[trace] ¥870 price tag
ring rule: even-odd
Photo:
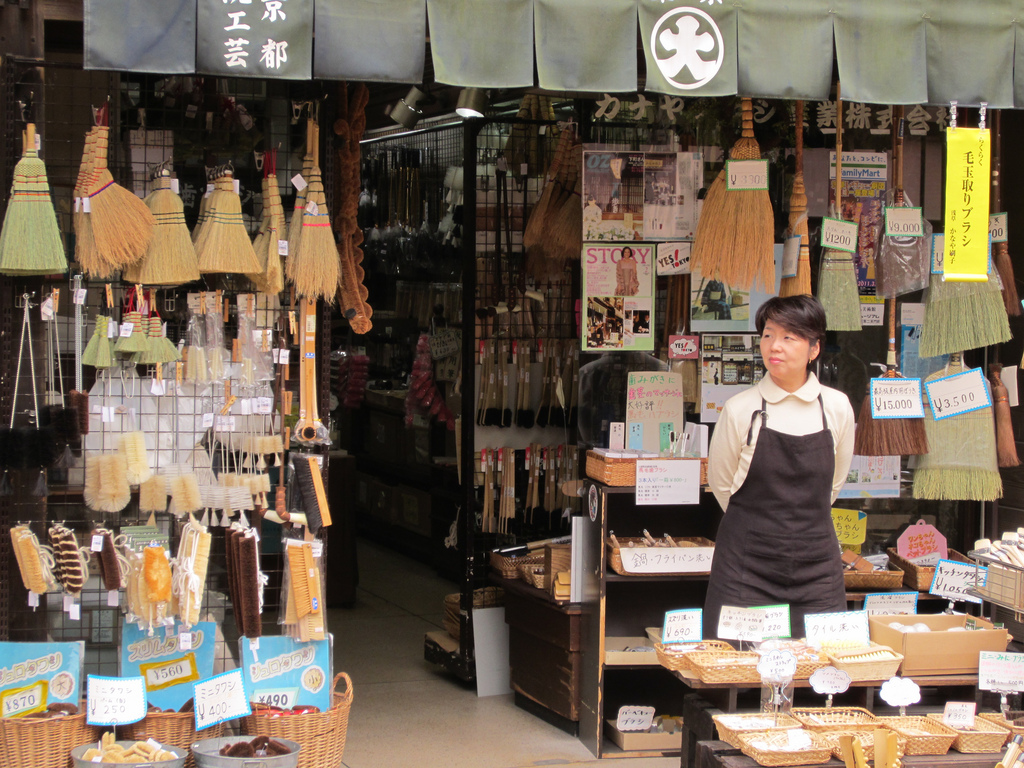
[[[236,669],[194,684],[194,697],[196,730],[201,730],[222,722],[251,714],[251,708],[245,691],[242,669]]]
[[[121,678],[89,675],[87,679],[87,723],[91,725],[114,726],[135,723],[146,717],[147,705],[145,682],[142,676]]]
[[[936,421],[988,407],[992,405],[987,386],[980,368],[974,368],[960,373],[925,382],[925,387],[929,403]]]

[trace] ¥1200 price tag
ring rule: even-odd
[[[786,638],[791,638],[791,628],[790,607],[786,604],[756,606],[757,609],[766,611],[762,632],[763,639]]]
[[[822,223],[821,245],[825,248],[855,253],[857,247],[858,227],[856,223],[824,216]]]
[[[880,377],[871,379],[871,406],[872,418],[877,419],[910,418],[925,418],[921,390],[921,378],[890,378]]]
[[[923,237],[924,233],[922,211],[921,207],[886,207],[885,212],[885,232],[886,236],[903,237]]]
[[[698,642],[702,640],[702,609],[696,608],[666,611],[662,631],[662,643],[666,644]]]
[[[29,685],[0,691],[0,709],[4,718],[25,716],[46,710],[47,706],[48,684],[47,680],[39,680]]]
[[[1007,213],[1002,212],[996,213],[990,215],[990,235],[992,243],[1008,242]]]
[[[925,382],[925,387],[932,412],[936,421],[988,407],[992,405],[988,390],[980,368],[973,368],[960,373]]]
[[[142,676],[121,678],[89,675],[87,679],[87,723],[91,725],[114,726],[134,723],[144,719],[147,711],[147,702],[145,680]]]
[[[981,651],[979,655],[979,664],[978,687],[983,690],[1010,692],[1024,690],[1024,654],[1017,653]]]
[[[251,709],[244,685],[242,669],[236,669],[193,684],[194,696],[196,730],[201,730],[222,722],[251,714]]]
[[[733,639],[742,641],[759,642],[764,639],[763,633],[766,611],[762,609],[723,606],[720,613],[717,631],[718,637],[725,640]]]
[[[728,160],[726,164],[727,191],[752,190],[768,190],[768,160]]]
[[[942,721],[945,725],[955,729],[973,729],[975,721],[976,702],[946,702],[943,714]]]
[[[647,706],[630,706],[626,705],[619,708],[616,723],[616,729],[622,732],[627,732],[648,731],[651,727],[655,713],[655,708]]]

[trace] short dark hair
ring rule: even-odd
[[[808,295],[798,295],[786,297],[772,297],[760,306],[757,312],[755,324],[759,335],[763,333],[766,323],[770,321],[781,326],[788,331],[808,341],[812,347],[817,342],[823,342],[826,330],[826,314],[821,302],[815,297]]]
[[[634,256],[634,252],[631,246],[626,245],[621,248],[620,254],[620,258],[625,257],[627,249],[629,251],[629,255],[632,259]]]

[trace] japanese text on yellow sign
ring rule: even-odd
[[[945,195],[945,251],[944,278],[951,281],[979,282],[987,280],[988,266],[988,233],[990,166],[990,134],[987,129],[947,128],[947,171]]]
[[[866,536],[866,513],[856,510],[832,508],[831,512],[834,525],[840,545],[858,545],[864,543]]]

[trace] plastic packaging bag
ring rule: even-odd
[[[927,287],[930,273],[932,234],[932,227],[928,220],[923,220],[923,237],[888,235],[884,233],[878,240],[878,248],[875,255],[876,273],[876,295],[880,297],[895,298]],[[913,207],[910,199],[903,195],[903,202],[899,204],[894,202],[894,191],[889,191],[886,205],[900,207]]]

